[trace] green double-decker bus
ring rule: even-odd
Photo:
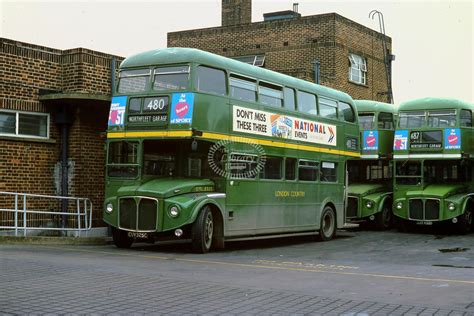
[[[392,203],[393,199],[391,162],[397,107],[392,104],[368,100],[355,100],[361,134],[360,159],[352,159],[348,161],[348,172],[349,176],[348,199],[346,214],[347,222],[354,223],[368,222],[378,229],[386,229],[390,227],[392,222]]]
[[[467,233],[471,231],[473,226],[474,188],[472,173],[472,166],[474,155],[473,128],[472,124],[474,105],[454,99],[424,98],[400,104],[398,127],[394,136],[394,205],[393,209],[402,231],[410,222],[422,225],[430,225],[449,222],[453,223],[459,233]]]
[[[319,234],[324,241],[334,237],[336,230],[344,225],[345,181],[346,159],[359,156],[359,132],[356,111],[350,96],[344,93],[281,74],[195,49],[181,48],[170,48],[145,52],[125,59],[120,66],[120,74],[110,109],[107,138],[106,193],[103,216],[105,222],[112,226],[113,240],[118,247],[130,247],[135,240],[146,239],[152,241],[164,238],[178,238],[191,240],[193,251],[203,253],[212,248],[223,248],[225,241],[302,234]]]

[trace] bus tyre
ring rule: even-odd
[[[334,211],[330,206],[326,206],[323,211],[321,215],[321,219],[319,236],[321,241],[328,241],[334,238],[336,234],[336,215]]]
[[[465,209],[467,210],[463,214],[458,217],[458,231],[462,234],[467,234],[471,232],[473,228],[474,224],[473,223],[473,213],[471,209]]]
[[[130,237],[128,237],[127,232],[113,227],[112,230],[112,235],[114,244],[119,248],[130,248],[133,243],[134,239]]]
[[[207,253],[211,249],[213,236],[214,232],[214,223],[212,213],[209,207],[205,206],[201,211],[199,215],[195,221],[192,226],[192,248],[193,252],[198,253]]]
[[[375,228],[379,230],[385,230],[390,228],[392,223],[392,211],[389,203],[385,203],[382,209],[382,211],[376,214],[374,224],[375,222]]]

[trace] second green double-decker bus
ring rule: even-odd
[[[395,105],[381,102],[366,100],[355,100],[361,133],[361,154],[360,159],[353,159],[348,161],[348,174],[349,178],[348,197],[346,212],[347,221],[352,223],[365,222],[371,223],[378,229],[386,229],[390,227],[392,222],[392,177],[391,167],[393,139],[397,109]]]
[[[474,185],[472,173],[472,167],[474,156],[474,130],[472,124],[474,105],[454,99],[424,98],[400,104],[398,127],[394,136],[394,213],[398,220],[401,229],[405,229],[407,223],[413,222],[422,225],[432,225],[436,223],[450,222],[454,224],[459,233],[469,233],[473,227]]]
[[[112,100],[107,137],[107,165],[104,219],[112,228],[114,242],[119,247],[129,247],[138,238],[152,240],[165,237],[190,239],[195,252],[207,252],[212,247],[223,247],[225,241],[297,234],[319,234],[323,240],[330,240],[344,223],[345,171],[347,158],[359,156],[359,131],[353,101],[347,94],[223,57],[194,49],[172,48],[142,53],[125,59],[121,64],[119,81]]]

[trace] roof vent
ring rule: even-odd
[[[263,14],[264,20],[265,22],[270,21],[280,20],[291,19],[299,18],[302,16],[301,15],[298,11],[298,3],[293,3],[293,10],[289,10],[273,12]]]

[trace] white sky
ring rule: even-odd
[[[342,0],[252,0],[252,22],[263,21],[263,13],[284,10],[291,10],[293,2],[299,2],[299,11],[303,16],[334,12],[378,31],[378,19],[373,20],[368,17],[371,10],[376,9],[384,14],[386,34],[392,38],[393,49],[396,59],[393,63],[393,90],[396,103],[427,96],[456,98],[474,103],[473,26],[473,0],[453,1],[401,1],[380,0],[376,1]],[[143,51],[158,48],[166,48],[167,32],[221,26],[221,0],[156,0],[152,1],[70,0],[55,1],[29,0],[0,0],[0,37],[61,49],[81,47],[125,57]]]

